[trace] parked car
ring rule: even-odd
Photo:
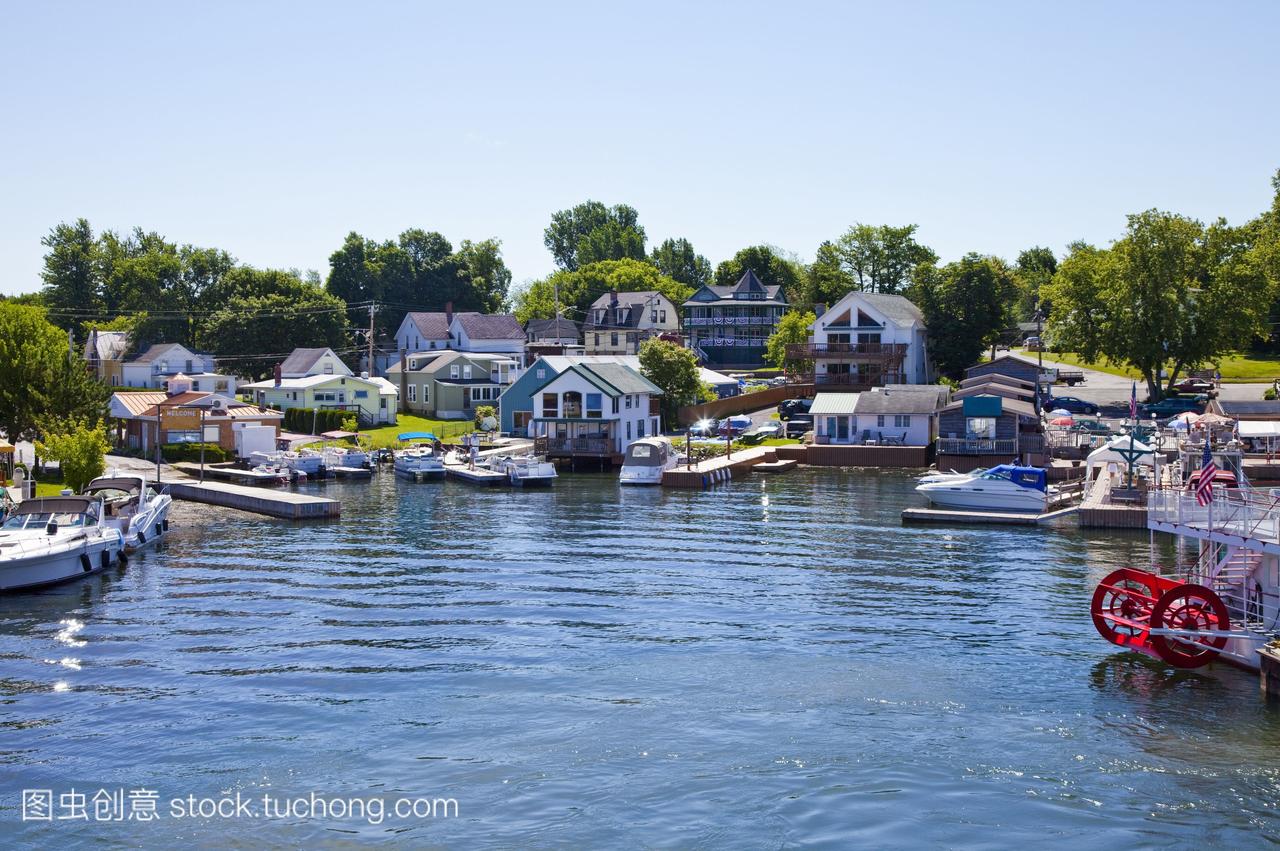
[[[791,399],[785,400],[778,405],[779,420],[786,421],[797,415],[807,415],[812,405],[813,400],[809,398],[803,398],[799,399]]]
[[[1205,394],[1191,396],[1187,395],[1172,396],[1155,403],[1143,404],[1139,409],[1141,415],[1145,418],[1150,418],[1154,415],[1157,420],[1165,420],[1189,411],[1202,414],[1209,400]]]
[[[1041,339],[1039,336],[1030,336],[1026,338],[1024,345],[1028,351],[1041,351],[1043,347]]]
[[[733,415],[721,421],[718,431],[721,436],[737,436],[743,433],[752,427],[752,421],[750,417],[745,415]]]
[[[1049,398],[1047,404],[1049,410],[1065,409],[1073,414],[1082,414],[1092,416],[1098,416],[1098,405],[1074,397],[1066,396],[1058,396]]]
[[[761,425],[755,430],[765,439],[781,438],[785,433],[785,429],[784,425],[781,421],[771,420]]]
[[[698,421],[689,427],[689,434],[693,437],[714,437],[718,432],[718,421],[713,418]]]
[[[1080,418],[1076,418],[1068,431],[1079,433],[1086,433],[1092,435],[1110,436],[1114,433],[1112,428],[1104,423],[1096,419]]]
[[[797,415],[786,422],[785,431],[786,437],[798,439],[802,437],[814,428],[813,417],[806,415]]]
[[[1204,393],[1206,394],[1215,388],[1213,384],[1205,379],[1193,377],[1187,377],[1173,385],[1174,389],[1181,393],[1199,394]]]

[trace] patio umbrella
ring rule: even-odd
[[[1212,413],[1206,413],[1199,416],[1194,420],[1197,426],[1209,427],[1229,425],[1233,423],[1233,419]]]
[[[1181,423],[1184,428],[1198,420],[1199,415],[1192,411],[1188,411],[1177,415],[1171,419],[1170,424],[1172,427],[1176,423]]]
[[[1176,431],[1185,431],[1189,429],[1189,423],[1187,419],[1180,417],[1170,421],[1170,428]]]
[[[1067,416],[1060,416],[1050,420],[1048,425],[1055,426],[1071,426],[1075,420],[1069,415]]]
[[[1052,417],[1070,417],[1072,416],[1071,412],[1065,409],[1059,408],[1048,412],[1048,415]]]

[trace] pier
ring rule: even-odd
[[[203,471],[203,477],[207,479],[213,479],[250,486],[271,486],[280,484],[280,478],[278,474],[257,472],[250,469],[243,469],[233,466],[216,466],[206,464]],[[201,470],[198,464],[186,462],[180,462],[171,466],[180,472],[197,480],[201,477]]]
[[[472,469],[466,464],[451,464],[445,463],[446,476],[474,484],[485,486],[508,484],[509,480],[505,474],[485,468],[479,467]]]
[[[319,519],[332,519],[340,516],[340,503],[334,499],[280,490],[269,490],[223,482],[172,481],[167,483],[168,492],[173,498],[247,511],[290,520]]]
[[[681,466],[665,471],[661,484],[666,487],[697,488],[703,489],[725,482],[750,472],[757,464],[778,461],[777,456],[772,447],[753,447],[747,449],[735,450],[731,457],[721,456],[708,459],[690,466]]]
[[[1112,484],[1108,477],[1100,477],[1091,484],[1080,507],[1079,518],[1079,526],[1089,528],[1111,528],[1148,529],[1148,515],[1145,496],[1136,502],[1123,502],[1116,499],[1118,494],[1112,492]]]

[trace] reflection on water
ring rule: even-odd
[[[191,841],[222,845],[391,838],[422,844],[510,847],[872,845],[1117,842],[1244,845],[1273,830],[1280,724],[1257,697],[1254,678],[1227,668],[1178,673],[1097,639],[1086,611],[1093,582],[1117,565],[1149,560],[1147,534],[1084,534],[1075,529],[903,527],[897,513],[915,500],[909,476],[805,470],[774,478],[755,477],[709,493],[619,488],[610,476],[565,475],[547,492],[394,481],[323,485],[345,503],[342,522],[300,526],[179,503],[168,543],[113,573],[37,594],[0,598],[0,818],[24,845],[47,844],[47,834],[17,821],[18,790],[147,786],[168,797],[262,792],[364,796],[452,796],[462,818],[371,825],[357,821],[163,821],[150,825],[55,826],[64,844]]]

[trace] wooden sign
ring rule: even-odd
[[[163,429],[175,431],[195,431],[200,429],[201,423],[201,411],[197,409],[173,409],[167,411],[163,411],[161,415],[161,425]]]

